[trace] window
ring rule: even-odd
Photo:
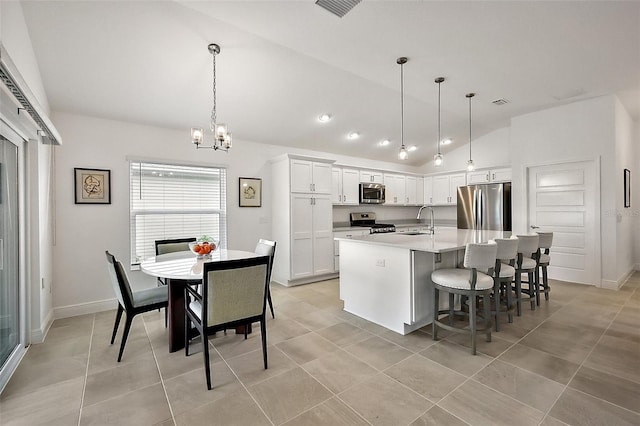
[[[154,240],[190,237],[211,236],[220,240],[220,247],[227,248],[226,217],[226,169],[217,167],[203,167],[130,161],[130,195],[131,261],[132,265],[138,264],[144,259],[155,255]]]

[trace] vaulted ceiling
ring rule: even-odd
[[[341,19],[308,0],[264,1],[49,1],[22,1],[25,17],[51,109],[184,130],[184,145],[190,144],[189,127],[207,127],[212,105],[211,58],[206,45],[217,42],[222,50],[217,59],[218,119],[228,124],[237,144],[244,140],[298,147],[394,162],[400,143],[400,68],[395,59],[403,55],[410,59],[404,67],[405,87],[404,143],[418,147],[407,162],[418,166],[432,159],[437,143],[437,77],[442,76],[442,136],[455,140],[445,151],[468,144],[469,123],[466,93],[477,92],[473,102],[473,138],[509,125],[511,117],[578,100],[608,94],[616,94],[637,122],[640,118],[640,2],[590,2],[386,1],[364,0]],[[334,119],[324,125],[316,121],[320,113],[330,113]],[[362,135],[353,142],[345,137],[352,130]],[[393,142],[386,148],[377,145],[385,137]],[[504,106],[493,105],[495,99],[509,100]]]

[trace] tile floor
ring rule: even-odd
[[[523,307],[523,315],[507,325],[505,318],[490,344],[480,339],[478,356],[470,356],[467,339],[443,333],[443,339],[434,343],[427,327],[404,337],[341,310],[337,279],[288,289],[274,284],[272,290],[277,318],[268,322],[269,370],[262,369],[259,331],[245,340],[240,336],[220,333],[211,339],[213,390],[207,392],[201,353],[185,357],[183,352],[168,354],[163,313],[153,312],[136,318],[121,364],[116,362],[117,345],[108,345],[115,311],[54,321],[45,343],[32,346],[0,398],[0,424],[5,425],[282,425],[625,425],[640,425],[640,273],[636,273],[621,290],[616,292],[552,281],[551,300],[535,311]]]

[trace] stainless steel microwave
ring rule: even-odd
[[[385,202],[385,185],[378,183],[359,183],[359,204],[381,204]]]

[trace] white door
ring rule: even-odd
[[[333,204],[342,204],[342,169],[334,167],[332,169],[332,188],[331,195]]]
[[[291,172],[291,183],[290,181],[291,192],[308,192],[312,191],[312,161],[293,159],[290,164]]]
[[[466,185],[466,176],[464,173],[451,175],[450,176],[449,195],[448,204],[457,205],[457,187]]]
[[[359,185],[360,175],[358,169],[348,169],[344,168],[346,169],[342,169],[342,204],[348,204],[357,205],[359,202]]]
[[[442,175],[440,176],[434,176],[433,179],[433,193],[432,191],[433,204],[438,205],[443,205],[448,204],[449,196],[449,186],[450,180],[448,175]]]
[[[318,193],[327,194],[331,194],[332,174],[332,165],[329,163],[312,162],[312,167],[313,192]]]
[[[424,204],[429,205],[433,204],[433,178],[431,177],[425,177],[424,180]]]
[[[306,277],[313,274],[313,204],[312,194],[291,194],[291,201],[291,279],[296,279]]]
[[[405,204],[412,205],[417,205],[417,178],[412,176],[405,176]]]
[[[541,231],[550,231],[554,233],[551,251],[551,262],[548,269],[550,277],[559,280],[590,284],[599,286],[601,274],[598,236],[601,230],[597,214],[600,208],[599,202],[596,198],[597,178],[595,161],[586,161],[534,167],[528,168],[528,196],[529,214],[528,223],[530,227],[537,227]]]
[[[329,195],[313,195],[313,274],[320,274],[331,273],[334,269],[334,250],[333,235],[332,204]]]

